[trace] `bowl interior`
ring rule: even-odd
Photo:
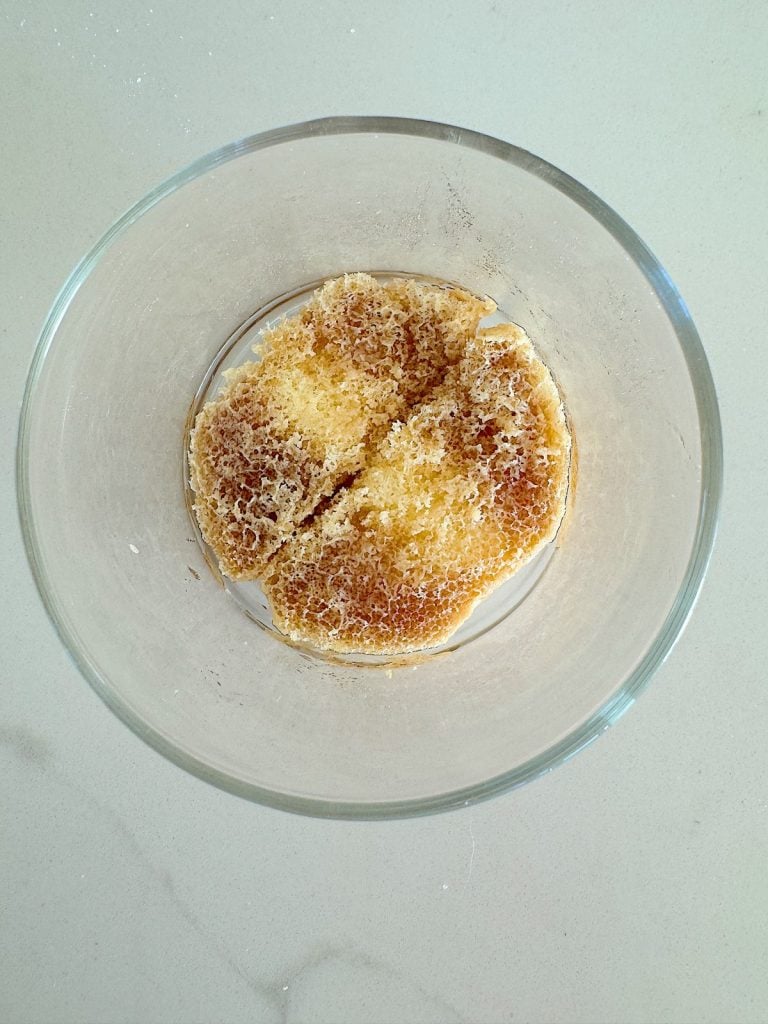
[[[32,562],[44,597],[67,643],[97,689],[135,729],[179,762],[221,785],[288,808],[326,813],[376,815],[433,809],[484,795],[541,771],[591,738],[622,709],[668,649],[691,607],[711,545],[718,486],[719,433],[711,380],[694,330],[671,284],[637,237],[586,190],[539,160],[504,144],[441,126],[396,122],[324,122],[260,136],[213,155],[183,173],[126,216],[72,276],[45,328],[26,398],[20,456],[22,513]],[[413,273],[449,280],[494,298],[505,315],[524,327],[558,380],[574,432],[577,460],[569,511],[545,571],[508,616],[455,651],[384,669],[327,661],[283,644],[242,612],[207,566],[188,517],[182,456],[189,407],[222,347],[260,308],[315,281],[351,270]]]

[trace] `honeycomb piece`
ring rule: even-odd
[[[482,318],[494,311],[496,304],[463,291],[398,278],[382,283],[365,274],[350,274],[326,283],[303,309],[265,333],[258,349],[262,358],[228,372],[225,387],[197,416],[190,440],[190,482],[195,494],[194,507],[203,537],[216,554],[222,573],[236,580],[256,579],[264,573],[269,559],[313,511],[365,465],[371,453],[394,421],[401,420],[442,381],[448,369],[458,361]]]
[[[394,422],[363,470],[321,513],[300,528],[271,560],[263,581],[276,625],[292,639],[337,652],[392,654],[414,651],[443,643],[469,615],[476,604],[553,538],[564,513],[570,457],[570,438],[558,393],[550,375],[520,328],[507,324],[478,331],[466,344],[463,356],[429,398],[403,422]]]

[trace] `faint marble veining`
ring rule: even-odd
[[[281,1024],[306,1024],[309,1020],[324,1024],[401,1024],[405,1019],[411,1024],[465,1024],[466,1018],[449,1002],[429,991],[380,958],[375,958],[351,945],[329,944],[318,948],[295,965],[282,981],[269,987],[276,997],[283,996],[283,1016]]]
[[[4,747],[10,754],[24,765],[33,766],[42,770],[48,767],[52,759],[52,751],[47,741],[39,735],[24,727],[14,727],[0,726],[0,747]]]
[[[67,790],[117,834],[152,888],[161,892],[170,909],[200,938],[215,960],[226,967],[253,995],[259,1024],[354,1024],[398,1024],[406,1018],[410,1024],[464,1024],[465,1019],[454,1006],[409,977],[393,965],[362,950],[351,941],[317,946],[285,967],[275,969],[268,980],[255,972],[245,967],[212,928],[208,926],[181,895],[170,872],[154,862],[138,840],[130,826],[119,813],[81,785],[56,770],[49,743],[26,728],[0,728],[0,744],[26,769],[46,774],[47,782]],[[474,849],[474,837],[466,886],[470,880]]]

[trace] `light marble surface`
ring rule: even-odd
[[[27,2],[0,2],[0,184],[1,467],[0,520],[2,683],[0,690],[0,1019],[4,1022],[300,1022],[402,1024],[421,1022],[765,1022],[768,1018],[768,821],[766,564],[765,347],[768,130],[768,8],[763,2],[534,3],[311,3]],[[568,765],[520,791],[478,807],[430,819],[369,825],[307,820],[251,805],[191,778],[147,748],[109,713],[74,669],[45,616],[26,566],[14,509],[13,446],[24,377],[47,307],[75,261],[121,211],[170,172],[221,143],[258,130],[323,114],[376,112],[442,119],[498,135],[541,154],[588,184],[628,220],[665,263],[692,309],[712,363],[725,424],[727,483],[719,540],[707,583],[688,630],[648,691],[621,723]]]

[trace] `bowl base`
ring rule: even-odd
[[[270,300],[253,313],[226,339],[207,370],[189,409],[184,434],[183,466],[186,504],[195,536],[202,549],[206,563],[227,594],[254,623],[281,641],[297,647],[312,657],[349,665],[393,667],[417,663],[456,650],[489,631],[510,615],[528,596],[542,577],[555,554],[556,542],[551,542],[511,577],[480,602],[469,617],[444,644],[415,653],[393,655],[333,654],[290,641],[275,625],[267,598],[258,582],[235,582],[222,575],[213,552],[203,539],[193,509],[194,495],[189,484],[188,439],[194,420],[205,403],[214,398],[223,383],[223,373],[253,358],[253,347],[262,332],[297,312],[309,302],[314,291],[325,282],[317,280]],[[381,280],[393,277],[405,277],[431,284],[464,287],[459,283],[406,272],[388,271],[364,271]],[[511,320],[500,308],[483,322],[484,327]]]

